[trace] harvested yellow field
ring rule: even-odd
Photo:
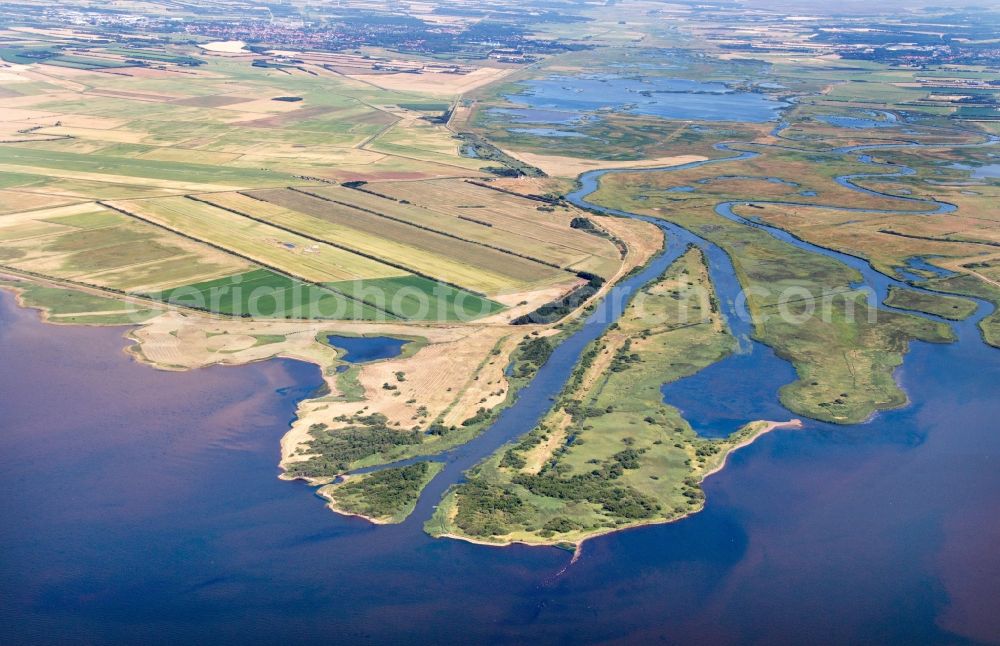
[[[680,155],[632,161],[614,161],[596,160],[564,156],[546,155],[535,153],[507,150],[506,153],[542,170],[548,175],[558,177],[575,177],[587,171],[598,169],[633,168],[648,168],[676,166],[693,162],[706,160],[705,157],[697,155]]]
[[[562,213],[539,211],[541,203],[480,187],[461,180],[439,180],[414,182],[378,182],[362,188],[410,203],[404,203],[362,191],[339,187],[319,187],[308,191],[337,201],[386,214],[407,222],[485,245],[508,250],[521,256],[566,268],[594,257],[603,258],[617,263],[620,255],[612,242],[569,227],[571,217],[568,210]]]
[[[314,196],[312,188],[307,193],[285,189],[269,189],[248,193],[254,197],[284,208],[285,212],[280,215],[285,223],[293,228],[345,245],[362,253],[384,258],[416,272],[481,293],[490,294],[537,285],[564,282],[573,278],[566,273],[538,262],[384,217],[359,208]]]
[[[134,216],[212,245],[287,274],[317,283],[404,275],[406,272],[327,244],[322,244],[301,236],[233,213],[229,211],[183,197],[168,197],[141,201],[117,201],[109,205]]]
[[[258,114],[263,113],[286,113],[302,109],[301,103],[278,101],[269,98],[254,100],[242,103],[237,103],[218,107],[218,109],[230,111],[250,113]]]
[[[0,107],[0,122],[27,122],[44,119],[53,119],[59,116],[54,112],[13,107]]]
[[[385,89],[419,93],[437,96],[451,96],[461,94],[499,80],[514,70],[484,67],[465,74],[452,74],[441,72],[424,72],[417,74],[405,73],[383,74],[353,74],[348,77]]]
[[[65,196],[10,190],[0,190],[0,215],[24,210],[56,206],[77,201],[77,197]]]
[[[140,143],[148,137],[148,133],[136,131],[117,129],[98,129],[79,127],[53,126],[44,128],[38,131],[43,134],[65,136],[83,139],[96,140],[108,143]]]

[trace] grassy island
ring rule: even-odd
[[[321,488],[318,493],[328,500],[330,508],[340,513],[359,515],[379,524],[400,523],[413,511],[422,489],[444,466],[438,462],[419,462],[412,465],[387,469],[368,474],[353,477]]]
[[[729,355],[737,345],[722,320],[700,250],[691,248],[658,279],[639,292],[619,321],[586,350],[558,402],[535,429],[518,442],[500,450],[471,472],[468,481],[452,489],[427,527],[430,533],[493,543],[522,542],[532,544],[577,543],[591,536],[631,526],[674,520],[701,509],[704,501],[700,480],[721,467],[729,453],[772,427],[769,422],[752,422],[723,439],[701,438],[674,408],[662,401],[661,384],[682,378]]]
[[[973,314],[977,308],[976,303],[962,298],[940,294],[933,294],[891,286],[885,304],[896,308],[926,313],[953,320],[964,320]]]

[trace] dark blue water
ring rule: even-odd
[[[897,273],[901,275],[906,280],[916,282],[923,282],[926,278],[907,269],[912,269],[921,270],[932,273],[935,277],[946,278],[958,275],[955,272],[932,264],[926,261],[931,256],[913,257],[907,259],[906,269],[897,269]]]
[[[726,437],[753,420],[785,421],[795,416],[774,397],[778,389],[796,380],[796,372],[788,362],[777,357],[769,347],[754,343],[740,351],[686,378],[666,384],[661,389],[665,402],[679,409],[684,417],[698,434],[707,437]]]
[[[287,360],[185,373],[161,373],[133,363],[119,351],[124,344],[117,331],[45,326],[3,294],[0,298],[0,400],[3,404],[0,442],[5,460],[0,475],[0,596],[0,637],[8,643],[174,643],[320,641],[471,643],[488,639],[499,643],[629,641],[958,643],[1000,635],[992,601],[1000,596],[1000,572],[995,549],[1000,531],[1000,482],[994,462],[1000,451],[1000,361],[974,335],[952,346],[915,345],[900,379],[918,405],[881,415],[868,425],[835,428],[811,422],[804,431],[776,431],[733,456],[725,470],[707,481],[708,508],[683,522],[607,536],[587,543],[579,561],[564,571],[570,557],[559,550],[516,547],[497,549],[426,538],[405,528],[381,527],[330,514],[305,486],[277,481],[278,440],[292,414],[294,401],[320,384],[317,369]]]
[[[732,457],[726,469],[706,482],[707,509],[681,522],[629,531],[588,541],[576,564],[561,550],[517,547],[495,549],[422,536],[416,523],[384,528],[328,513],[305,485],[277,481],[278,443],[298,401],[320,385],[318,369],[287,360],[185,373],[160,372],[133,363],[122,351],[121,331],[46,326],[0,294],[0,514],[0,638],[7,643],[251,643],[298,642],[571,643],[608,641],[696,643],[970,643],[1000,639],[1000,558],[1000,474],[995,465],[1000,452],[1000,353],[983,345],[974,324],[986,311],[956,325],[960,341],[950,345],[914,344],[898,377],[915,404],[850,428],[807,422],[805,430],[773,432]],[[547,389],[558,386],[579,350],[604,328],[599,316],[550,363],[501,422],[502,432],[525,432]],[[705,246],[729,325],[744,344],[749,323],[731,298],[723,260]],[[682,252],[686,232],[667,224],[672,254]],[[858,263],[879,298],[890,282]],[[416,516],[426,515],[432,496],[424,496]],[[659,271],[669,255],[648,270],[644,280]]]
[[[346,352],[340,358],[345,361],[352,363],[361,363],[396,357],[401,353],[403,347],[411,341],[392,337],[378,336],[354,337],[334,335],[327,335],[327,342],[331,345]]]
[[[788,104],[759,93],[734,91],[722,83],[655,77],[642,78],[608,75],[586,76],[555,76],[545,79],[522,82],[523,91],[506,97],[509,101],[525,105],[536,111],[552,111],[562,122],[573,119],[564,115],[594,114],[608,109],[670,119],[694,119],[702,121],[726,121],[763,122],[775,119]],[[542,121],[541,114],[525,115],[521,120]]]

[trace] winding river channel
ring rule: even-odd
[[[294,635],[299,642],[386,641],[545,643],[615,640],[689,642],[795,642],[822,634],[829,643],[877,639],[882,642],[967,643],[996,640],[1000,624],[995,608],[1000,572],[993,556],[1000,534],[1000,480],[995,461],[1000,452],[1000,351],[986,347],[975,324],[992,309],[982,300],[975,316],[954,325],[959,341],[944,346],[915,342],[896,376],[914,403],[850,427],[808,421],[804,429],[770,433],[734,455],[726,469],[706,481],[706,510],[678,523],[640,528],[589,540],[577,562],[555,548],[487,548],[458,541],[429,539],[421,530],[442,495],[470,467],[531,428],[557,396],[584,347],[616,319],[634,291],[663,272],[691,243],[703,249],[730,328],[740,340],[741,352],[665,389],[666,402],[677,405],[701,432],[718,436],[751,419],[792,417],[777,401],[777,388],[795,378],[789,364],[754,339],[729,257],[715,245],[671,223],[650,219],[667,232],[667,247],[642,271],[615,286],[582,327],[556,348],[551,359],[492,426],[470,443],[435,458],[447,463],[405,524],[383,527],[325,512],[306,486],[275,479],[279,440],[299,401],[321,384],[318,368],[290,360],[177,374],[151,370],[121,354],[122,330],[48,326],[0,292],[0,456],[0,505],[6,520],[0,527],[0,635],[9,643],[93,643],[129,639],[146,643],[273,642]],[[724,202],[716,212],[813,253],[821,253],[858,270],[877,303],[897,281],[872,269],[866,261],[799,240],[783,231],[741,218]],[[586,202],[606,172],[585,173],[571,202],[622,216],[639,217]],[[724,164],[756,153],[734,151],[734,156],[696,164]]]
[[[406,524],[418,529],[430,516],[447,489],[462,480],[465,471],[536,426],[564,386],[586,345],[601,335],[619,317],[625,305],[638,289],[662,274],[689,246],[699,247],[707,259],[710,275],[731,332],[740,342],[740,352],[689,377],[664,386],[665,401],[682,409],[697,432],[710,437],[726,436],[752,420],[786,421],[794,416],[777,401],[778,388],[794,381],[795,371],[787,361],[776,356],[772,349],[752,338],[753,324],[730,258],[720,247],[671,222],[595,204],[586,199],[598,190],[601,178],[609,174],[669,172],[749,159],[758,156],[757,152],[734,150],[730,144],[718,144],[717,149],[736,153],[731,156],[660,168],[591,171],[578,177],[579,187],[565,198],[576,206],[614,216],[644,220],[664,229],[666,247],[639,272],[615,285],[582,327],[559,345],[548,362],[495,423],[473,441],[437,457],[447,464],[425,491]],[[847,175],[836,178],[837,183],[856,191],[900,200],[904,203],[934,206],[926,210],[871,210],[805,203],[769,201],[728,201],[717,204],[716,214],[743,225],[762,229],[775,238],[810,253],[826,256],[857,270],[863,278],[855,286],[868,289],[871,306],[949,323],[933,315],[900,310],[884,305],[890,286],[927,291],[876,271],[866,260],[804,241],[784,230],[740,217],[732,209],[741,204],[773,204],[885,214],[943,215],[955,211],[954,204],[880,193],[857,185],[855,180],[871,177],[894,177],[915,173],[906,166],[893,165],[897,172]],[[975,314],[957,326],[961,343],[982,343],[975,325],[994,310],[991,302],[971,298],[979,304]],[[899,145],[869,145],[834,149],[833,153],[846,155],[873,149],[920,146],[911,143]],[[857,158],[863,163],[885,166],[864,153]],[[988,146],[999,141],[991,136]],[[424,458],[397,463],[407,464]]]

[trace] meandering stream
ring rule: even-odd
[[[414,512],[404,524],[417,531],[430,516],[446,491],[463,480],[465,472],[505,445],[533,429],[550,408],[569,377],[586,345],[601,335],[617,319],[636,290],[656,278],[692,244],[703,251],[728,329],[739,340],[740,352],[690,376],[664,386],[666,403],[678,406],[698,433],[712,437],[726,436],[752,420],[794,417],[778,400],[778,389],[794,380],[796,374],[788,362],[776,356],[772,349],[753,338],[753,324],[730,258],[719,246],[672,222],[591,203],[587,198],[598,190],[601,178],[609,174],[667,172],[751,159],[760,153],[738,150],[726,143],[715,146],[735,155],[662,168],[597,170],[580,175],[578,188],[566,196],[567,201],[579,207],[614,216],[637,219],[654,224],[664,230],[667,246],[640,272],[615,285],[579,330],[561,343],[535,377],[490,427],[468,443],[429,459],[445,461],[446,466],[425,489]],[[993,303],[977,298],[977,313],[958,324],[929,314],[900,310],[884,305],[890,286],[928,292],[879,272],[864,259],[804,241],[789,232],[736,215],[734,207],[745,204],[769,204],[883,214],[942,215],[954,211],[956,206],[944,202],[881,193],[855,185],[854,179],[911,175],[915,170],[895,164],[892,174],[851,174],[834,179],[849,189],[911,204],[932,204],[934,210],[877,210],[783,201],[723,201],[716,205],[715,213],[732,221],[768,232],[772,237],[805,251],[831,258],[857,270],[863,278],[854,287],[867,287],[869,304],[878,308],[923,317],[956,326],[959,343],[982,343],[976,325],[993,311]],[[840,155],[891,147],[920,147],[918,143],[842,147],[831,151]],[[866,154],[858,158],[863,164],[882,165]],[[394,463],[400,465],[429,458],[417,458]],[[991,145],[1000,140],[992,136],[985,145]]]

